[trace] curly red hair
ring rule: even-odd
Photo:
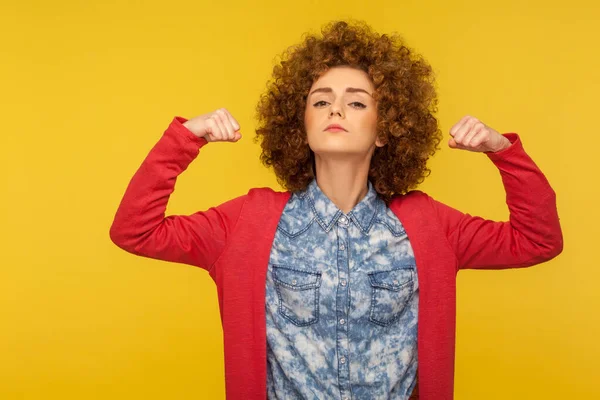
[[[348,66],[365,71],[373,82],[375,91],[373,96],[377,104],[377,135],[386,145],[375,149],[371,160],[368,178],[388,205],[394,195],[406,193],[424,180],[430,173],[426,163],[439,147],[442,137],[437,120],[433,115],[437,110],[437,96],[432,68],[423,58],[409,49],[398,34],[379,35],[363,22],[333,21],[322,29],[322,38],[308,33],[302,43],[287,49],[281,56],[281,60],[273,69],[272,79],[267,83],[267,90],[261,97],[256,109],[258,124],[254,141],[260,141],[262,150],[260,158],[265,166],[272,166],[278,181],[287,191],[304,190],[315,176],[314,155],[307,143],[304,125],[304,113],[308,94],[313,82],[331,67]]]

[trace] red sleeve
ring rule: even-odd
[[[486,268],[499,269],[531,266],[552,259],[562,252],[563,240],[556,203],[556,194],[541,171],[524,150],[519,136],[514,133],[503,134],[512,142],[510,147],[495,153],[485,153],[499,170],[506,193],[506,202],[510,211],[509,221],[503,222],[489,220],[463,213],[430,198],[433,205],[437,212],[449,242],[455,253],[458,261],[458,268]]]
[[[210,270],[222,252],[234,228],[246,198],[246,195],[233,199],[218,206],[189,215],[173,215],[165,217],[165,212],[169,198],[174,189],[177,178],[199,154],[200,148],[207,144],[206,139],[197,137],[182,124],[187,119],[175,117],[159,140],[151,150],[131,180],[117,210],[110,231],[110,238],[119,247],[133,254],[168,261],[189,264]]]

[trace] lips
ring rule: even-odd
[[[348,131],[340,125],[338,124],[331,124],[325,128],[325,131],[335,132]]]

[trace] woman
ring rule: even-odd
[[[501,172],[510,211],[510,222],[494,222],[457,211],[414,189],[429,172],[425,164],[442,139],[434,113],[437,102],[431,68],[396,36],[378,35],[365,25],[336,22],[324,28],[322,37],[307,36],[301,45],[289,49],[273,72],[273,79],[257,107],[259,123],[256,140],[261,141],[263,163],[272,166],[285,192],[262,188],[251,189],[247,194],[196,214],[163,216],[176,180],[208,142],[237,142],[241,137],[239,124],[225,108],[189,120],[176,116],[133,177],[117,211],[110,233],[113,243],[133,254],[206,268],[217,286],[224,338],[227,397],[232,399],[297,398],[324,399],[407,399],[412,395],[429,400],[452,399],[453,393],[456,271],[461,268],[509,268],[531,266],[551,259],[562,251],[562,235],[556,208],[555,194],[544,176],[524,150],[517,133],[501,134],[473,117],[465,116],[450,129],[449,147],[484,153]]]

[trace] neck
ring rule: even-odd
[[[321,157],[315,154],[315,160],[317,183],[322,192],[343,212],[346,214],[352,210],[366,195],[368,191],[368,174],[370,163],[370,157],[358,161],[355,159],[348,159],[325,157]]]

